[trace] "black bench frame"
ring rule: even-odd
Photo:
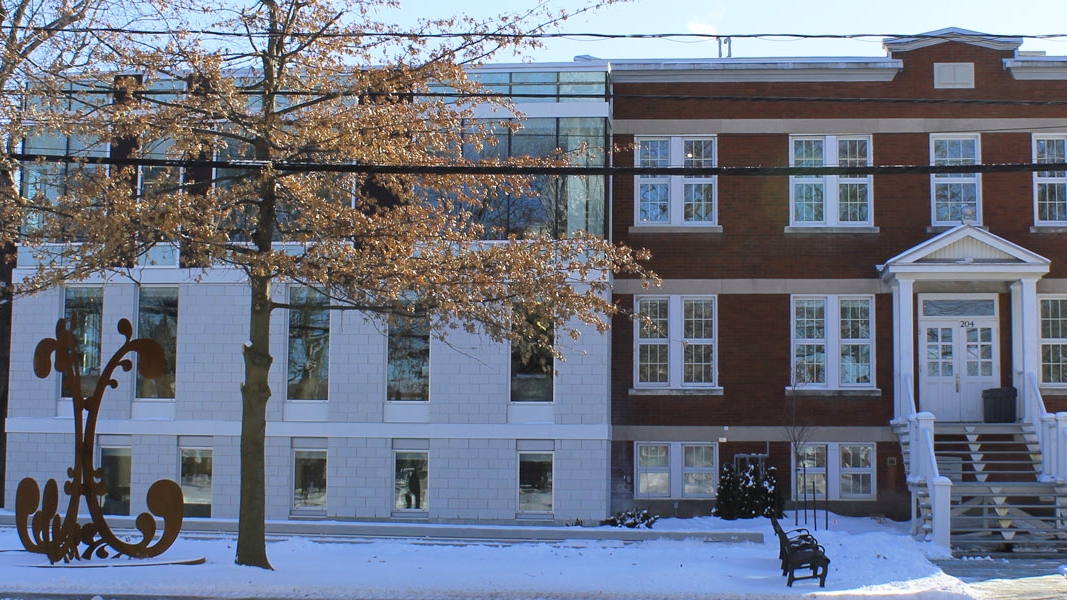
[[[779,557],[781,561],[782,575],[788,575],[787,586],[791,587],[794,581],[818,578],[820,587],[824,587],[830,560],[825,554],[825,550],[810,533],[807,529],[784,530],[775,518],[771,518],[772,526],[779,541],[780,549]],[[797,576],[795,571],[799,569],[810,569],[810,575]]]

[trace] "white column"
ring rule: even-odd
[[[913,389],[914,379],[914,339],[915,323],[913,291],[914,280],[904,279],[896,279],[891,283],[893,303],[894,329],[893,333],[894,347],[894,402],[895,410],[894,419],[906,419],[916,408],[910,404],[911,396],[909,392]]]
[[[1036,375],[1040,375],[1039,312],[1039,302],[1037,298],[1037,281],[1033,279],[1022,280],[1021,308],[1022,316],[1023,346],[1022,351],[1022,367],[1023,373],[1032,373]]]
[[[1012,327],[1013,331],[1012,344],[1012,378],[1013,384],[1022,396],[1028,393],[1026,377],[1026,373],[1040,374],[1039,350],[1039,309],[1036,289],[1037,281],[1033,279],[1024,279],[1011,283]]]

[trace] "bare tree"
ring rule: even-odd
[[[279,301],[271,291],[276,282],[304,284],[327,296],[330,310],[358,310],[388,323],[411,317],[426,318],[442,340],[453,327],[511,341],[526,352],[558,352],[537,329],[546,320],[556,332],[577,337],[576,321],[605,331],[616,308],[610,301],[609,278],[614,271],[652,278],[632,251],[580,230],[553,238],[534,231],[509,232],[480,217],[489,198],[527,196],[531,180],[506,174],[474,174],[461,168],[482,165],[561,165],[568,157],[478,159],[463,150],[492,145],[494,128],[519,128],[515,122],[489,123],[473,120],[475,104],[507,101],[485,95],[467,70],[500,51],[537,43],[527,36],[559,23],[568,13],[548,11],[545,5],[485,22],[461,17],[421,22],[419,32],[464,32],[460,37],[413,35],[371,18],[388,1],[249,0],[224,7],[188,0],[166,15],[168,35],[114,42],[115,66],[130,76],[95,75],[94,81],[112,100],[80,114],[74,129],[93,134],[134,160],[164,156],[182,161],[186,168],[157,168],[141,173],[139,188],[132,168],[82,169],[73,192],[29,206],[26,214],[34,223],[27,242],[76,238],[79,247],[40,246],[38,251],[55,253],[21,289],[29,291],[135,263],[158,243],[178,245],[186,266],[236,269],[244,274],[250,290],[249,342],[243,348],[240,520],[236,561],[269,569],[265,546],[264,451],[272,310],[306,307]],[[450,168],[432,173],[340,172],[352,164]],[[538,319],[512,318],[515,303],[538,314]],[[203,161],[220,158],[244,160],[214,169]],[[215,23],[199,22],[205,15],[222,17]],[[219,38],[201,32],[235,32]],[[292,169],[293,164],[314,164],[316,168]]]

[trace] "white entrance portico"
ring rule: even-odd
[[[982,421],[982,390],[1001,386],[1001,308],[998,294],[1010,292],[1011,383],[1021,391],[1026,373],[1037,373],[1039,365],[1037,281],[1049,272],[1050,260],[968,223],[944,232],[896,256],[878,268],[893,292],[894,335],[895,419],[904,419],[919,411],[932,412],[940,421]]]

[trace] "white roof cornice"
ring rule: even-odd
[[[1059,56],[1040,56],[1009,59],[1003,59],[1004,68],[1009,70],[1015,80],[1067,80],[1067,57]]]

